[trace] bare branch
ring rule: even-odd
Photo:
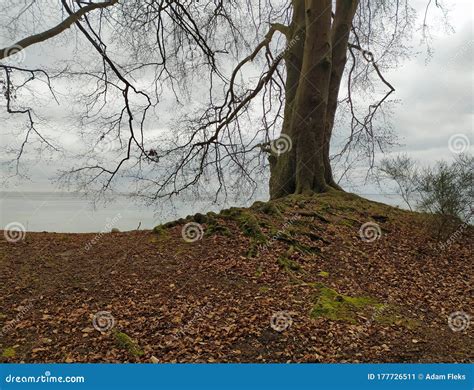
[[[90,3],[76,12],[69,15],[70,16],[54,27],[44,32],[27,37],[6,48],[0,49],[0,60],[1,60],[17,53],[32,45],[48,40],[60,34],[89,12],[98,9],[102,9],[116,4],[119,0],[110,0],[99,3]]]

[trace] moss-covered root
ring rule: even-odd
[[[12,347],[7,347],[9,348],[5,348],[2,352],[1,357],[6,358],[14,358],[16,356],[16,352],[14,348]]]
[[[249,213],[243,213],[238,217],[237,221],[241,230],[246,236],[251,237],[261,242],[265,242],[266,238],[262,232],[259,225],[257,218],[253,214]]]
[[[282,217],[282,214],[279,208],[272,202],[262,202],[258,201],[253,204],[251,208],[254,210],[258,211],[270,216],[278,217]]]
[[[118,331],[114,333],[114,337],[116,345],[120,348],[126,350],[131,354],[134,356],[140,356],[144,354],[143,350],[142,350],[136,342],[129,336],[125,333]]]
[[[262,248],[264,248],[267,243],[267,239],[265,235],[262,231],[259,223],[257,219],[253,213],[249,212],[237,212],[235,211],[231,213],[230,218],[234,219],[237,222],[240,229],[245,236],[250,237],[251,241],[250,246],[246,254],[247,257],[256,257]]]
[[[363,313],[366,314],[372,311],[382,309],[384,305],[373,298],[369,297],[353,297],[341,294],[334,290],[324,286],[320,287],[320,288],[316,303],[311,312],[311,317],[322,317],[334,320],[342,320],[355,323],[358,315]]]
[[[288,271],[293,271],[297,272],[301,270],[301,266],[295,261],[285,256],[281,256],[277,261],[280,267],[285,270]]]
[[[217,235],[224,236],[228,236],[228,237],[232,235],[231,231],[225,226],[219,223],[217,219],[210,219],[208,223],[206,229],[206,236]]]

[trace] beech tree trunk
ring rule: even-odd
[[[338,94],[345,66],[348,42],[352,21],[358,5],[358,0],[337,0],[334,18],[332,16],[332,0],[293,0],[293,21],[286,31],[288,46],[285,56],[287,73],[286,86],[286,102],[282,134],[291,139],[292,149],[283,154],[270,156],[271,177],[270,182],[270,195],[272,199],[292,194],[307,194],[324,192],[330,189],[341,189],[334,181],[329,158],[330,144],[336,111]]]

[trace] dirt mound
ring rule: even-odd
[[[472,227],[460,227],[442,241],[434,237],[427,217],[365,200],[352,194],[333,193],[307,197],[295,196],[267,203],[258,202],[248,209],[233,208],[217,214],[197,215],[158,227],[151,231],[99,234],[27,233],[24,240],[13,243],[0,238],[0,361],[5,362],[297,362],[466,362],[472,360],[473,340],[468,311],[472,308],[472,244],[474,235]]]

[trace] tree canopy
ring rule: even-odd
[[[132,179],[135,195],[152,200],[189,191],[209,191],[218,197],[233,193],[251,194],[270,173],[270,195],[275,198],[293,193],[340,189],[331,169],[335,161],[344,161],[362,155],[373,164],[376,151],[382,149],[394,140],[385,116],[395,88],[383,74],[410,55],[410,35],[416,27],[417,15],[407,0],[341,0],[335,1],[291,0],[203,0],[146,0],[88,2],[63,0],[44,2],[32,1],[17,4],[1,21],[12,41],[0,51],[4,104],[9,115],[26,117],[28,124],[17,130],[19,145],[8,145],[9,165],[14,174],[21,174],[22,156],[31,151],[43,156],[46,151],[69,157],[73,154],[74,166],[61,169],[60,180],[78,189],[103,192]],[[71,130],[83,144],[81,152],[68,150],[50,132],[37,113],[34,98],[47,88],[50,98],[64,106],[64,94],[56,91],[67,84],[75,103],[71,112]],[[48,41],[62,43],[68,58],[50,62],[45,66],[25,66],[23,60],[31,47]],[[439,1],[427,1],[421,27],[429,43],[428,21],[433,8],[445,12]],[[339,121],[345,140],[335,153],[329,153],[333,131]],[[168,126],[159,130],[155,123],[168,116]]]

